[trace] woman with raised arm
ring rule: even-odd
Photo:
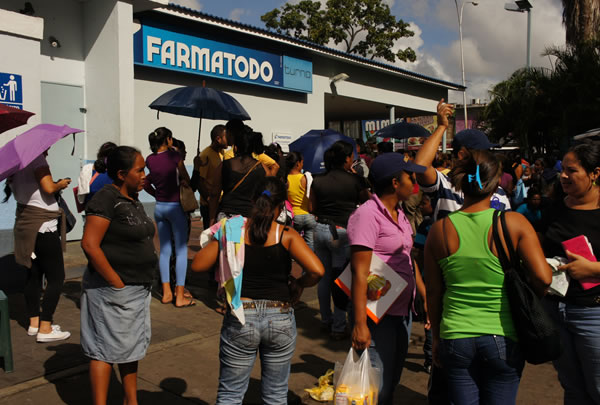
[[[253,208],[248,219],[238,216],[223,219],[208,230],[204,236],[208,238],[202,250],[197,253],[192,264],[192,271],[209,271],[220,257],[219,280],[227,292],[229,306],[223,322],[220,341],[220,363],[219,384],[216,403],[230,405],[241,404],[248,386],[251,372],[258,352],[260,352],[262,382],[262,403],[267,404],[286,404],[291,360],[295,349],[296,331],[293,304],[299,300],[303,288],[315,285],[324,273],[323,266],[301,237],[295,230],[280,224],[276,220],[283,208],[287,195],[285,184],[275,177],[268,177],[258,183],[253,193]],[[290,275],[292,258],[304,269],[304,273],[298,280]]]
[[[457,404],[514,404],[524,364],[524,358],[519,346],[504,284],[504,272],[498,257],[498,250],[506,246],[496,246],[492,239],[492,225],[495,209],[490,208],[490,199],[498,187],[501,171],[500,163],[490,151],[472,150],[469,157],[459,160],[450,174],[452,188],[464,194],[464,202],[461,208],[435,223],[430,230],[425,248],[425,269],[428,307],[433,339],[433,362],[447,371],[450,402]],[[524,265],[532,288],[542,296],[551,281],[552,276],[534,229],[523,215],[513,212],[506,212],[509,235],[500,234],[501,240],[510,237]]]

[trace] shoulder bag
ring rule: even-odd
[[[189,184],[180,183],[180,203],[184,212],[192,212],[199,208],[198,202],[196,198],[195,194]]]
[[[532,364],[538,364],[557,359],[563,351],[558,329],[543,307],[541,301],[525,280],[525,276],[517,253],[512,242],[506,223],[505,213],[495,210],[493,218],[493,226],[492,235],[505,276],[504,285],[506,289],[513,321],[516,329],[520,347],[526,361]],[[503,247],[498,230],[498,221],[501,223],[509,258]]]
[[[259,161],[257,161],[247,172],[234,186],[229,193],[231,193],[237,189],[243,182],[252,171],[262,163]]]

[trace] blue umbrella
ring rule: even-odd
[[[249,120],[250,116],[236,99],[226,93],[211,88],[187,86],[173,89],[165,93],[152,102],[149,106],[152,109],[177,115],[200,118],[200,122],[198,136],[198,153],[199,151],[201,124],[202,118],[217,120],[228,120],[232,119]]]
[[[353,145],[356,158],[356,145],[355,140],[331,129],[324,130],[311,130],[290,144],[289,147],[290,151],[296,151],[301,153],[303,157],[305,170],[315,174],[321,173],[325,171],[324,161],[323,157],[326,150],[337,141],[344,141]]]
[[[423,127],[417,124],[405,122],[397,122],[387,126],[377,131],[374,135],[378,137],[386,138],[405,139],[416,137],[426,137],[430,136],[430,132]]]

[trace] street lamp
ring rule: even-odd
[[[461,59],[462,83],[465,88],[463,91],[463,99],[464,117],[465,129],[468,129],[467,113],[466,88],[465,76],[464,61],[463,45],[462,32],[462,21],[464,5],[469,3],[476,7],[479,3],[475,1],[463,1],[459,9],[457,0],[454,1],[456,6],[459,26],[460,47]]]
[[[526,64],[527,68],[531,68],[531,14],[532,4],[527,0],[517,0],[513,3],[506,3],[504,7],[505,10],[515,12],[521,12],[519,13],[527,12],[527,47]]]

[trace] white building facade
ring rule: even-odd
[[[434,114],[438,100],[447,97],[449,90],[462,90],[461,86],[260,29],[169,4],[167,0],[72,0],[32,1],[34,15],[20,14],[23,0],[2,0],[0,7],[0,78],[14,76],[19,85],[17,99],[11,101],[7,82],[0,83],[0,100],[35,113],[25,126],[0,134],[0,145],[38,123],[64,124],[83,129],[84,133],[77,135],[73,154],[73,137],[67,137],[50,149],[49,162],[54,178],[70,177],[76,181],[81,165],[94,159],[100,145],[107,141],[138,147],[144,156],[150,153],[147,137],[156,127],[166,126],[187,145],[188,155],[186,164],[191,165],[197,147],[198,119],[157,112],[147,106],[166,91],[177,87],[205,85],[231,94],[250,115],[249,125],[263,134],[265,145],[277,139],[280,143],[290,142],[310,130],[324,128],[335,122],[341,128],[351,128],[345,124],[365,117],[385,119]],[[0,241],[2,254],[12,250],[12,229],[15,207],[13,202],[0,205]],[[210,143],[209,133],[213,126],[224,121],[203,120],[200,138],[200,150]],[[70,239],[80,239],[83,221],[79,220],[78,227],[68,235]],[[74,212],[73,192],[68,188],[66,198]],[[151,202],[151,197],[143,194],[141,200]]]

